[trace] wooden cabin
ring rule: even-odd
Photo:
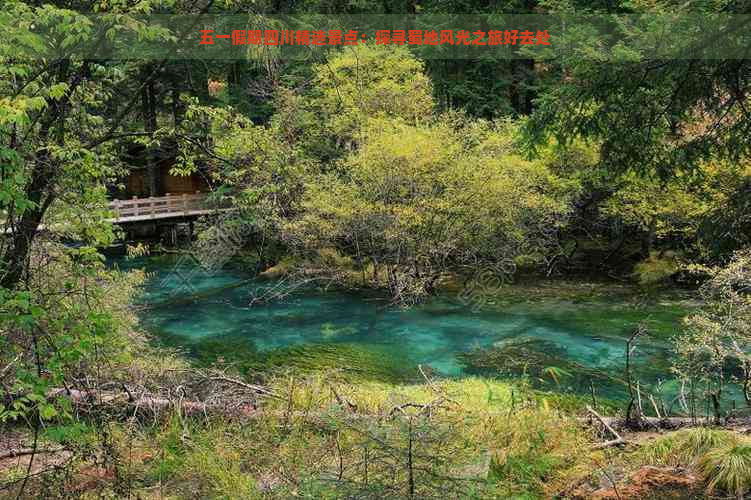
[[[211,191],[206,176],[200,171],[187,176],[177,176],[170,173],[175,161],[175,152],[168,148],[154,152],[154,167],[156,171],[156,185],[154,190],[151,189],[148,163],[146,159],[146,154],[142,146],[134,146],[127,152],[126,161],[131,165],[128,175],[120,181],[124,189],[113,188],[110,194],[112,199],[130,199],[134,197],[143,198],[171,195],[192,194]]]

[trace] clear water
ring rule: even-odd
[[[171,256],[115,261],[122,268],[143,268],[150,274],[141,300],[148,306],[141,314],[143,325],[161,341],[210,360],[236,360],[246,355],[258,362],[271,359],[277,364],[339,364],[346,367],[366,363],[383,365],[372,373],[411,374],[418,363],[429,367],[438,374],[451,377],[472,374],[531,377],[533,382],[557,388],[589,393],[591,384],[608,397],[622,396],[625,340],[640,321],[645,320],[653,334],[641,340],[635,356],[636,372],[644,384],[653,385],[660,379],[669,379],[670,336],[680,327],[680,319],[686,312],[685,302],[651,300],[649,306],[640,306],[633,296],[618,294],[582,298],[582,293],[532,295],[530,287],[505,290],[499,302],[476,311],[451,295],[438,297],[422,305],[405,310],[389,308],[381,298],[334,291],[305,291],[280,302],[250,306],[250,297],[272,284],[268,281],[255,280],[237,267],[209,273]],[[489,349],[505,353],[500,362],[471,362],[472,354],[480,356]],[[562,368],[560,377],[545,376],[548,367]]]

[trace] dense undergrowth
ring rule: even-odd
[[[91,486],[90,494],[125,494],[141,497],[196,498],[287,498],[295,496],[311,498],[373,497],[406,498],[429,498],[450,494],[455,497],[489,498],[519,495],[542,498],[561,490],[575,478],[583,476],[593,467],[586,454],[592,436],[552,400],[503,382],[475,378],[410,385],[343,381],[334,373],[317,374],[302,378],[278,374],[269,385],[284,398],[265,400],[256,414],[242,418],[181,418],[178,413],[167,413],[145,422],[134,418],[108,422],[102,430],[97,422],[50,426],[43,434],[46,441],[70,445],[74,453],[70,474],[40,481],[27,494],[45,487],[45,481],[58,481],[63,490],[76,491],[82,484]],[[85,479],[87,471],[100,473],[95,485]],[[4,480],[25,471],[4,469]]]
[[[37,458],[23,496],[58,498],[439,498],[572,498],[615,495],[612,491],[634,489],[632,474],[649,464],[689,478],[683,482],[639,485],[646,498],[692,498],[728,494],[740,497],[751,487],[748,439],[732,430],[686,429],[656,437],[634,435],[625,448],[597,448],[598,443],[610,437],[581,419],[587,402],[584,398],[539,393],[522,383],[471,377],[460,380],[439,380],[426,377],[420,383],[404,384],[356,380],[335,371],[299,373],[290,371],[267,374],[267,386],[276,396],[259,399],[252,410],[220,416],[182,416],[177,397],[172,408],[156,414],[135,411],[115,412],[104,404],[79,413],[74,421],[48,421],[41,433]],[[0,480],[4,495],[14,497],[28,471],[28,456],[0,460]],[[142,377],[164,380],[187,368],[181,358],[158,352],[161,361],[143,365]],[[19,423],[7,423],[1,434],[28,441],[30,435]],[[606,403],[598,408],[604,414],[616,411]]]

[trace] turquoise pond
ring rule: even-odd
[[[494,302],[479,309],[463,304],[455,294],[446,294],[411,309],[391,309],[381,297],[333,291],[307,290],[288,297],[283,301],[250,306],[250,299],[274,283],[255,279],[234,266],[210,274],[173,255],[132,259],[116,259],[112,264],[124,269],[143,268],[149,275],[141,301],[146,306],[140,313],[143,327],[164,344],[182,349],[207,362],[240,362],[251,359],[250,367],[264,364],[314,365],[324,363],[356,370],[376,378],[409,378],[419,364],[429,366],[435,374],[452,377],[475,374],[490,376],[527,376],[533,383],[588,394],[593,384],[599,393],[616,398],[623,393],[624,341],[640,321],[646,321],[650,335],[641,339],[635,355],[635,369],[643,384],[654,387],[660,379],[669,388],[670,337],[676,332],[691,303],[689,299],[674,296],[641,298],[623,287],[589,284],[561,284],[514,285],[498,294]],[[556,367],[556,374],[550,376],[550,367]]]

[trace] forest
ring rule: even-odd
[[[301,498],[636,499],[751,498],[751,34],[751,3],[746,0],[479,0],[3,0],[0,18],[0,498]],[[461,22],[500,28],[536,26],[531,42],[495,47],[429,46],[370,37],[369,27],[412,35],[414,29],[474,31]],[[250,43],[251,32],[286,28],[328,31],[360,27],[363,38],[299,50]],[[241,38],[198,44],[209,28],[215,37],[246,28]]]

